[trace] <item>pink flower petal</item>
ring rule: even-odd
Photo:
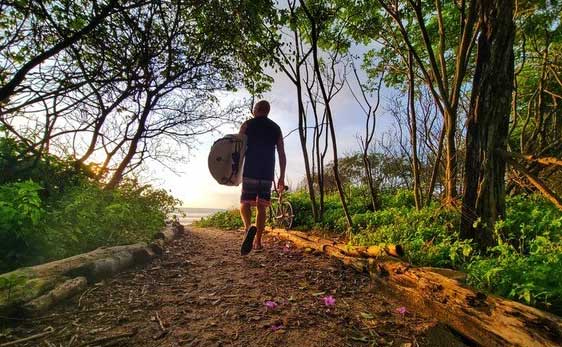
[[[331,295],[330,295],[323,298],[325,306],[335,306],[336,302],[336,299]]]
[[[408,311],[406,308],[407,307],[398,307],[396,310],[396,312],[402,315],[404,315],[409,312]]]
[[[263,304],[265,305],[267,309],[273,310],[279,305],[276,302],[268,300]]]
[[[283,324],[275,324],[271,326],[271,330],[274,331],[280,330],[285,328],[284,327]]]

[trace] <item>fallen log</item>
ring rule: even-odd
[[[319,251],[323,251],[322,247],[328,245],[336,247],[345,255],[353,257],[360,257],[365,258],[387,256],[402,257],[404,254],[403,247],[399,245],[392,245],[390,244],[382,246],[354,246],[348,245],[331,240],[325,239],[315,235],[311,235],[300,231],[287,231],[284,229],[273,229],[270,233],[273,235],[277,235],[285,238],[289,238],[293,237],[297,243],[301,243],[305,240],[312,243],[305,247],[316,249]]]
[[[7,315],[20,311],[26,313],[44,310],[53,304],[68,297],[65,293],[74,293],[73,286],[80,287],[81,280],[70,282],[73,278],[85,278],[89,284],[113,275],[127,268],[150,261],[154,257],[163,253],[164,244],[173,239],[183,232],[183,225],[172,225],[155,235],[155,239],[149,246],[145,243],[111,247],[102,247],[90,252],[35,266],[18,269],[11,272],[0,275],[0,314]]]
[[[48,293],[33,300],[24,305],[24,309],[29,315],[36,314],[43,312],[56,303],[71,297],[84,290],[87,286],[88,282],[85,277],[78,277],[69,280],[56,287]]]
[[[368,272],[372,278],[391,294],[399,293],[402,299],[406,301],[411,309],[434,317],[463,335],[468,339],[483,346],[562,346],[562,319],[554,315],[520,303],[483,293],[465,286],[453,277],[462,277],[459,273],[452,270],[429,268],[417,268],[394,257],[384,256],[365,258],[349,256],[342,251],[341,247],[328,240],[311,241],[291,231],[276,229],[269,234],[291,241],[298,247],[305,247],[317,250],[339,259],[344,263],[362,272]]]
[[[387,262],[376,268],[370,268],[373,277],[380,283],[403,295],[412,307],[432,315],[442,322],[450,326],[472,340],[483,346],[562,346],[562,318],[516,302],[480,292],[462,285],[459,281],[447,277],[435,272],[409,266],[405,264]]]
[[[445,268],[429,267],[420,267],[420,269],[440,274],[448,278],[456,280],[460,282],[465,282],[467,278],[467,274],[463,272],[455,270]]]
[[[123,257],[127,254],[134,259],[144,259],[139,254],[146,253],[147,244],[143,243],[139,243],[134,245],[99,248],[93,251],[68,258],[52,262],[31,267],[18,269],[8,273],[0,275],[0,312],[4,313],[14,307],[19,307],[51,290],[57,285],[72,277],[82,276],[90,279],[101,278],[100,266],[94,265],[112,258],[116,255]],[[116,272],[107,272],[106,275],[109,275]]]
[[[75,273],[88,277],[88,282],[93,283],[99,281],[104,278],[107,278],[115,274],[135,265],[144,263],[150,259],[147,252],[146,246],[142,251],[147,255],[145,257],[139,256],[135,258],[135,254],[128,252],[120,252],[115,254],[110,257],[97,260],[93,262],[86,264]]]
[[[537,176],[533,174],[523,165],[522,165],[512,158],[511,153],[502,150],[496,149],[497,153],[499,153],[506,161],[509,164],[517,171],[524,175],[527,179],[540,193],[560,210],[562,211],[562,198],[557,195],[557,193],[550,188]]]
[[[173,226],[169,226],[155,234],[154,239],[156,240],[161,239],[165,241],[166,242],[170,241],[178,237],[179,236],[179,232],[176,227]],[[182,228],[184,227],[180,225]]]
[[[374,246],[352,246],[340,244],[334,245],[339,248],[346,254],[350,256],[367,258],[374,257],[387,256],[402,257],[404,253],[402,246],[398,245],[391,245],[391,244],[380,246],[372,245]]]

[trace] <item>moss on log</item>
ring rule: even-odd
[[[24,268],[0,276],[0,313],[7,313],[11,311],[11,308],[23,305],[25,303],[33,299],[54,288],[63,278],[62,276],[35,277],[35,273],[29,268]]]
[[[46,294],[36,298],[24,305],[24,309],[27,314],[31,315],[43,312],[58,302],[62,301],[75,295],[84,290],[87,286],[88,282],[85,277],[78,277],[71,279],[64,282],[53,289]]]

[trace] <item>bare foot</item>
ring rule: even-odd
[[[263,246],[260,242],[260,244],[254,244],[253,247],[254,250],[263,250]]]

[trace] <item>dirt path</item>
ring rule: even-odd
[[[437,325],[431,318],[419,316],[415,312],[399,313],[397,309],[404,306],[399,300],[380,293],[379,288],[365,275],[359,274],[324,256],[298,250],[287,242],[267,237],[264,251],[244,257],[238,255],[243,233],[210,229],[191,229],[184,238],[174,241],[163,256],[145,267],[131,270],[109,281],[97,284],[73,300],[38,319],[8,323],[8,328],[0,330],[0,343],[44,332],[50,334],[18,346],[105,346],[335,346],[464,346],[461,342],[446,329]],[[336,301],[334,306],[326,306],[324,298],[331,295]],[[271,300],[278,306],[271,310],[264,304]]]

